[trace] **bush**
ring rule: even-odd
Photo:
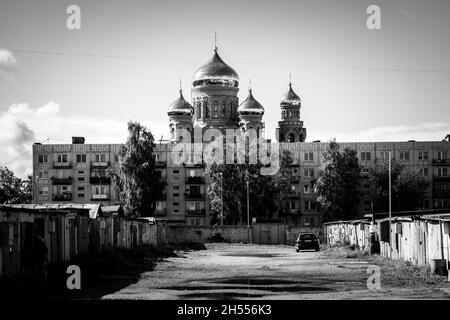
[[[215,233],[210,237],[208,239],[209,242],[213,242],[218,243],[226,242],[226,241],[223,237],[220,232],[217,232]]]

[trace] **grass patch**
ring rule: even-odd
[[[377,255],[371,257],[370,261],[380,267],[382,283],[392,286],[404,286],[409,287],[431,285],[436,285],[448,283],[446,277],[431,274],[430,266],[420,266],[414,265],[407,261],[397,260],[391,260]]]

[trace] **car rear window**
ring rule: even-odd
[[[298,237],[302,240],[315,240],[316,238],[317,237],[313,234],[303,234]]]

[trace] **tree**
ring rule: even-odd
[[[13,172],[6,167],[0,167],[0,203],[31,203],[32,199],[32,188],[31,177],[28,177],[28,180],[23,180],[15,176]]]
[[[400,211],[415,210],[421,208],[422,202],[424,198],[423,192],[426,181],[424,179],[418,172],[412,173],[401,164],[394,160],[391,160],[391,178],[392,188],[391,192],[392,198],[392,211]],[[374,201],[374,212],[387,212],[389,209],[389,164],[387,163],[377,161],[369,171],[369,176],[372,180],[375,186]]]
[[[348,220],[356,217],[358,213],[357,210],[360,200],[359,184],[361,179],[360,168],[355,150],[346,148],[340,153],[338,144],[334,139],[330,141],[326,151],[323,154],[324,159],[320,174],[316,182],[314,191],[316,195],[319,205],[319,209],[323,211],[325,221],[334,220]]]
[[[291,153],[287,150],[283,150],[281,155],[281,159],[280,170],[277,176],[276,175],[275,194],[274,192],[275,197],[276,205],[279,217],[283,217],[286,218],[290,213],[290,209],[287,200],[295,194],[292,183],[292,175],[291,168],[293,161]]]
[[[148,216],[152,216],[155,209],[155,203],[157,199],[162,193],[162,184],[159,173],[155,169],[154,146],[154,138],[150,130],[138,123],[139,122],[128,122],[128,138],[125,145],[121,149],[119,153],[119,165],[117,169],[109,169],[108,173],[111,177],[115,188],[119,195],[120,202],[124,207],[125,214],[131,217]]]
[[[249,181],[250,213],[252,217],[260,218],[264,218],[268,216],[276,210],[276,206],[274,202],[274,182],[273,177],[260,174],[261,165],[253,164],[219,164],[213,163],[206,167],[205,174],[209,175],[212,179],[207,189],[210,200],[210,212],[213,216],[213,223],[218,222],[219,220],[223,204],[224,223],[231,224],[241,223],[247,220],[247,187],[246,182]]]
[[[289,166],[292,162],[292,158],[287,154],[283,154],[281,166],[278,176],[262,175],[261,172],[262,164],[248,164],[248,157],[245,164],[225,164],[227,165],[212,163],[206,167],[205,174],[210,176],[212,181],[208,186],[207,191],[210,201],[210,212],[213,216],[212,223],[218,223],[223,205],[224,223],[229,224],[235,224],[247,221],[247,187],[246,182],[249,181],[250,216],[259,219],[272,218],[274,213],[278,211],[278,215],[282,216],[286,214],[285,200],[292,193],[291,178],[287,171]]]

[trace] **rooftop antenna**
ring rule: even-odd
[[[180,77],[179,82],[179,92],[182,93],[182,81]]]
[[[291,77],[291,72],[289,72],[289,86],[291,87],[292,86]]]
[[[251,83],[251,78],[249,78],[249,85],[248,90],[251,94],[252,90]]]
[[[217,34],[215,30],[214,35],[214,51],[216,52],[218,51],[217,42]]]

